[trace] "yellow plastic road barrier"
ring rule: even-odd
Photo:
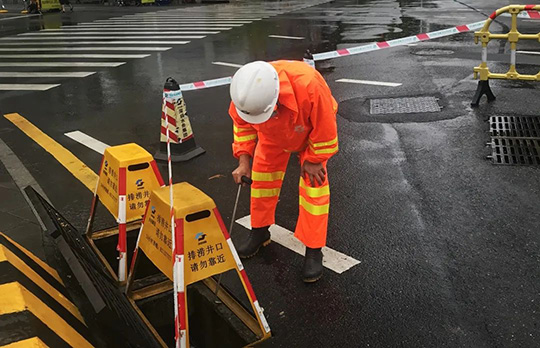
[[[61,10],[62,7],[59,1],[60,0],[38,0],[39,8],[41,11],[60,10]]]
[[[523,11],[540,11],[540,5],[510,5],[499,9],[491,14],[481,30],[475,33],[475,43],[482,42],[482,62],[479,66],[474,68],[474,79],[480,79],[476,93],[471,104],[473,106],[478,106],[480,99],[483,95],[487,95],[488,101],[496,100],[489,86],[489,79],[504,79],[517,80],[540,81],[540,71],[535,75],[526,75],[518,73],[516,69],[516,57],[517,43],[521,40],[535,40],[540,42],[540,32],[537,34],[521,34],[517,28],[517,24],[518,14]],[[507,40],[510,44],[510,69],[505,73],[491,73],[487,65],[487,46],[492,39],[498,39]],[[509,13],[511,16],[511,28],[509,32],[505,34],[492,34],[489,30],[491,23],[499,16],[504,13]]]
[[[9,345],[0,346],[0,348],[46,348],[50,347],[46,345],[43,341],[36,337],[31,337],[33,338],[26,339],[16,342],[8,344]]]
[[[69,345],[76,347],[93,347],[88,338],[88,329],[78,309],[70,300],[64,287],[57,273],[34,255],[5,235],[0,232],[0,341],[1,347],[53,347]]]
[[[270,329],[240,260],[215,204],[211,198],[195,187],[185,182],[173,185],[173,190],[176,249],[181,260],[177,275],[180,280],[179,298],[180,304],[179,316],[180,330],[189,333],[186,289],[188,285],[201,281],[210,280],[212,276],[231,270],[235,270],[242,284],[255,316],[250,323],[246,317],[240,317],[261,341],[271,336]],[[131,287],[136,276],[138,260],[144,254],[169,280],[173,281],[173,257],[170,213],[169,186],[153,190],[138,238],[138,245],[135,251],[126,288],[126,292],[131,296]],[[212,290],[220,288],[219,282]],[[190,346],[188,336],[186,346]]]
[[[96,239],[118,235],[118,242],[117,249],[119,253],[118,262],[118,281],[122,282],[126,280],[127,270],[127,223],[140,220],[144,214],[147,202],[153,189],[162,187],[164,183],[154,158],[145,150],[137,144],[130,143],[122,145],[108,147],[105,151],[99,173],[99,179],[95,190],[90,212],[86,233],[90,243],[107,267],[108,263],[92,239],[94,235],[92,227],[98,201],[102,202],[118,222],[118,229],[111,229],[105,234],[98,232]]]
[[[12,113],[3,116],[10,121],[55,158],[73,175],[91,191],[95,189],[98,178],[95,172],[94,172],[69,151],[47,135],[19,114],[17,113]]]

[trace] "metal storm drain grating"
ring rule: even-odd
[[[540,165],[540,117],[524,116],[490,116],[489,120],[490,128],[492,154],[488,157],[493,164],[510,165]]]
[[[402,114],[417,113],[440,112],[441,108],[438,103],[438,99],[434,97],[406,97],[404,98],[372,99],[370,101],[370,114]]]
[[[491,116],[489,120],[490,126],[490,132],[491,136],[508,137],[531,138],[540,138],[540,117],[514,116]]]
[[[535,139],[533,138],[520,138],[494,137],[491,144],[492,150],[492,154],[490,157],[493,163],[493,164],[512,165],[540,165],[540,138]]]

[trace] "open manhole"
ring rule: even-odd
[[[530,138],[540,138],[540,117],[520,116],[491,116],[489,120],[490,126],[490,135],[494,137],[507,137]]]
[[[423,97],[411,97],[397,98],[375,99],[370,99],[370,114],[374,115],[391,114],[400,114],[423,113],[441,112],[441,108],[438,102],[438,99],[432,96],[425,96]]]
[[[492,154],[488,159],[491,159],[493,164],[510,165],[540,165],[540,138],[523,138],[501,137],[493,137],[491,142]]]

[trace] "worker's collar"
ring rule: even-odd
[[[280,106],[283,106],[292,111],[298,114],[298,107],[294,91],[291,83],[288,76],[284,70],[278,72],[280,82],[279,101]]]

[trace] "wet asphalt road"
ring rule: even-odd
[[[262,346],[275,347],[536,347],[540,333],[539,222],[540,190],[537,167],[493,166],[485,158],[488,126],[485,120],[492,115],[539,115],[539,83],[498,81],[491,84],[499,100],[474,110],[468,107],[476,86],[472,78],[472,67],[479,64],[480,52],[469,33],[426,42],[318,63],[340,105],[338,121],[341,152],[329,164],[332,193],[328,246],[361,261],[359,265],[339,275],[327,269],[323,280],[307,287],[300,280],[302,257],[275,243],[245,264],[275,337]],[[0,113],[18,112],[97,171],[102,156],[63,135],[77,129],[109,145],[136,142],[153,153],[158,145],[162,84],[169,75],[184,83],[232,75],[236,69],[210,64],[214,61],[242,64],[257,59],[301,59],[306,47],[317,53],[480,21],[507,1],[367,1],[339,0],[250,23],[140,59],[134,59],[117,68],[98,69],[96,74],[80,79],[22,79],[0,78],[0,83],[61,83],[59,87],[41,92],[0,92]],[[208,151],[205,155],[174,167],[174,182],[189,181],[214,198],[228,226],[236,189],[229,173],[236,167],[230,151],[231,123],[226,113],[229,99],[227,86],[184,93],[197,142]],[[2,117],[0,121],[0,135],[37,180],[56,207],[82,231],[87,217],[92,194],[39,146]],[[85,8],[68,15],[50,14],[43,19],[0,21],[0,32],[4,37],[39,29],[85,22],[138,12],[150,12],[157,8]],[[439,113],[373,116],[369,112],[369,98],[436,96],[443,107]],[[277,212],[277,224],[293,231],[297,212],[298,164],[291,160]],[[503,71],[508,65],[508,46],[495,44],[489,48],[493,68]],[[518,55],[518,69],[525,73],[538,73],[540,56]],[[358,85],[335,82],[341,78],[403,83],[398,87]],[[248,192],[243,193],[237,218],[249,214]],[[529,32],[538,32],[540,22],[519,22]],[[306,37],[301,41],[269,38],[271,34]],[[528,42],[518,49],[539,52],[538,43]],[[242,238],[246,231],[236,224],[235,238]],[[493,25],[494,31],[502,31],[508,20]],[[40,71],[29,68],[15,68],[19,71]],[[0,66],[0,72],[15,69]],[[218,14],[224,5],[213,7]]]

